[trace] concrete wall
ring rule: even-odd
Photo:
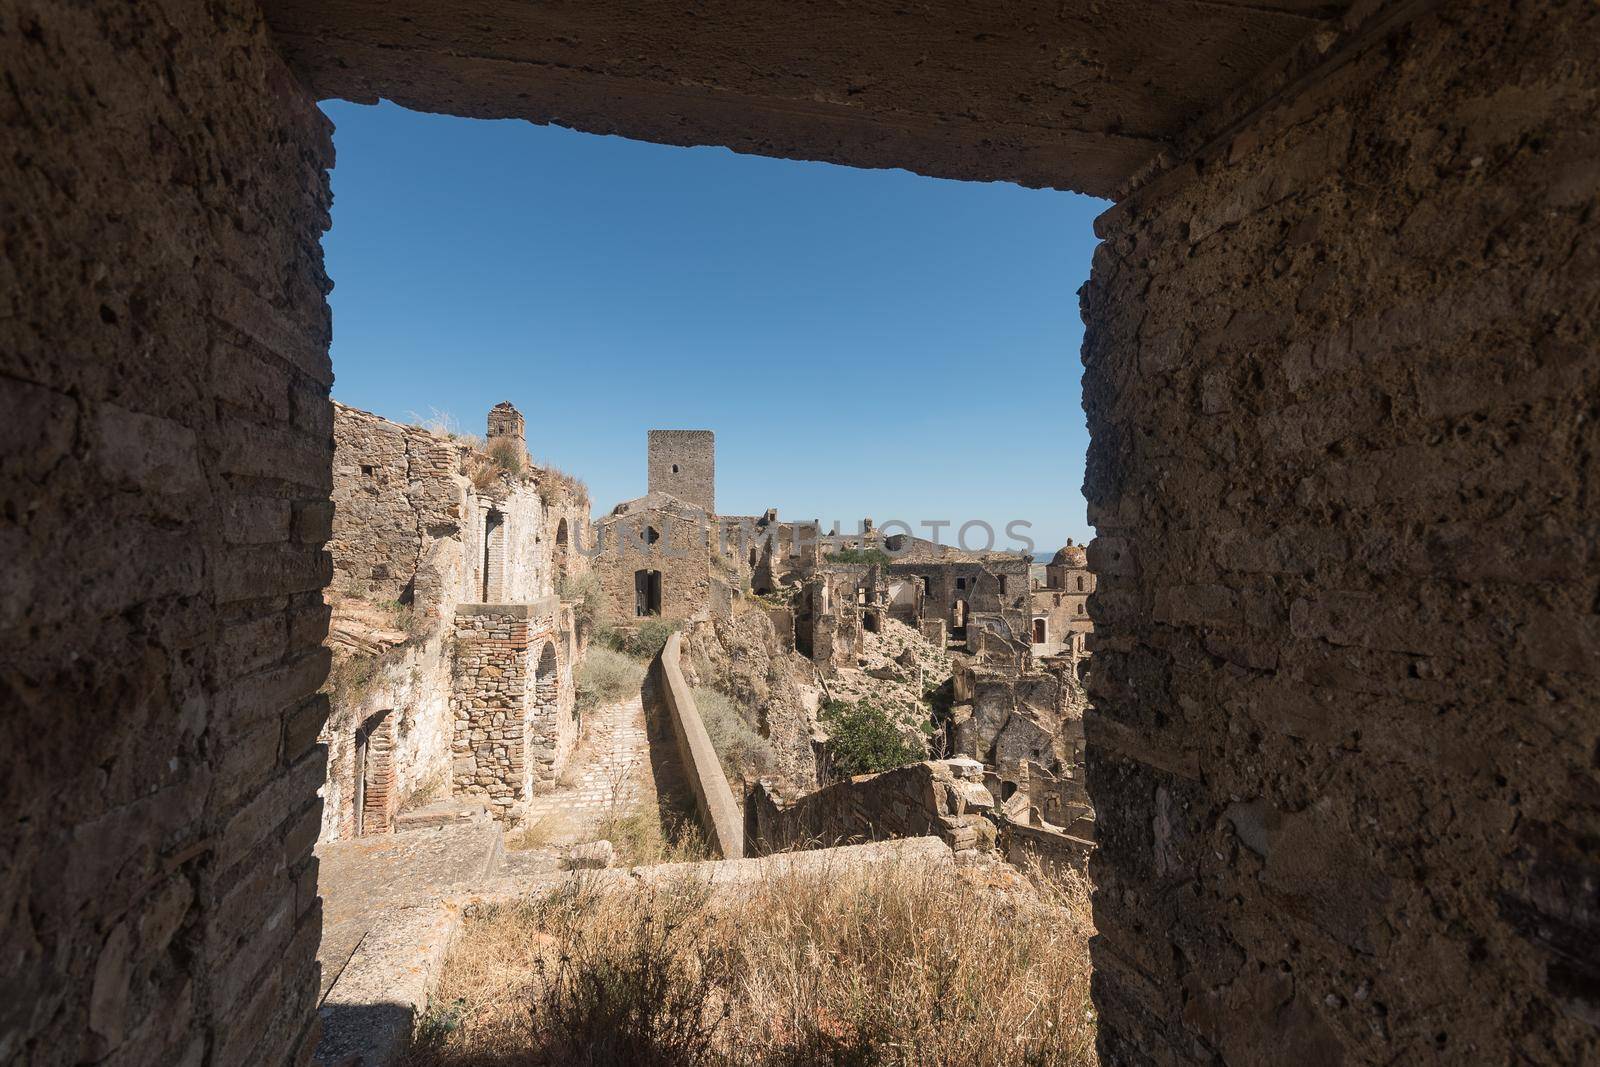
[[[659,688],[686,775],[689,781],[709,844],[722,859],[735,859],[743,856],[744,836],[739,810],[700,716],[680,663],[682,635],[674,632],[668,639],[653,668],[657,673]]]
[[[1594,787],[1600,732],[1600,633],[1592,477],[1597,447],[1600,140],[1600,6],[1574,3],[1480,4],[1451,0],[1346,52],[1307,53],[1306,70],[1190,162],[1106,214],[1084,303],[1089,515],[1099,532],[1088,561],[1099,576],[1087,772],[1099,824],[1094,992],[1110,1062],[1579,1062],[1600,1058],[1599,806]]]
[[[328,221],[329,126],[277,57],[255,5],[231,0],[101,6],[21,1],[0,9],[0,67],[3,71],[0,241],[0,648],[0,1060],[9,1064],[287,1062],[309,1037],[321,916],[311,852],[318,826],[325,631],[331,440],[329,322],[319,238]]]
[[[753,789],[745,806],[745,832],[749,849],[756,854],[815,848],[904,837],[939,836],[959,854],[991,851],[995,844],[995,826],[984,813],[992,809],[995,801],[983,784],[983,767],[970,759],[921,762],[882,773],[857,776],[787,801],[764,780]]]

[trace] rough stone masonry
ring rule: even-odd
[[[475,0],[269,0],[80,5],[14,0],[0,8],[0,197],[0,649],[0,1059],[21,1063],[225,1064],[302,1062],[315,1040],[316,840],[329,568],[330,318],[319,240],[329,223],[330,131],[314,100],[332,96],[812,159],[1085,190],[1116,197],[1083,299],[1096,645],[1087,736],[1090,789],[1099,820],[1095,998],[1105,1063],[1582,1062],[1600,1057],[1597,750],[1600,746],[1600,568],[1596,565],[1597,327],[1600,11],[1580,0],[1257,3],[791,4],[714,0],[694,12]]]

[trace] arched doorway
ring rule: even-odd
[[[365,719],[356,731],[353,776],[353,829],[356,836],[387,833],[392,830],[396,792],[394,777],[394,734],[392,710],[382,710]]]

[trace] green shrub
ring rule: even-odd
[[[710,740],[729,781],[754,780],[771,770],[775,762],[775,755],[770,741],[762,736],[742,706],[731,698],[716,690],[699,686],[693,688],[693,696]]]
[[[843,777],[882,772],[927,759],[926,749],[905,739],[886,712],[868,701],[850,702],[831,700],[824,704],[820,717],[831,738],[830,747],[832,767],[836,776]]]
[[[658,655],[668,639],[680,626],[677,620],[651,618],[644,621],[633,627],[603,627],[597,636],[599,642],[615,650],[638,659],[648,661]]]
[[[886,565],[892,562],[891,557],[880,549],[875,548],[869,549],[847,548],[826,554],[827,561],[839,564],[869,564]]]
[[[591,647],[576,676],[576,700],[580,711],[586,712],[600,706],[628,700],[639,694],[645,675],[645,667],[635,659],[602,644]]]

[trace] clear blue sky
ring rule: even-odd
[[[775,506],[788,518],[988,521],[999,531],[1010,519],[1029,519],[1041,550],[1089,535],[1081,491],[1086,434],[1080,396],[1078,289],[1089,273],[1093,218],[1106,203],[1077,195],[740,155],[718,148],[680,149],[509,121],[484,122],[333,102],[323,108],[336,124],[333,227],[323,241],[333,292],[335,398],[398,420],[448,411],[468,431],[481,434],[488,407],[509,399],[527,416],[529,452],[587,480],[598,513],[645,490],[645,434],[649,428],[710,428],[717,434],[718,511],[750,515]]]

